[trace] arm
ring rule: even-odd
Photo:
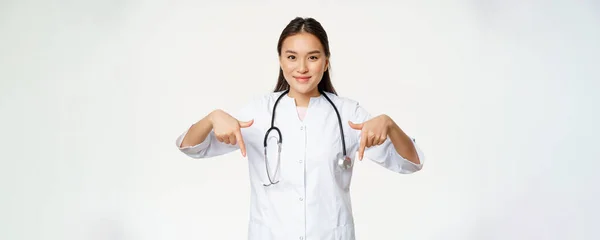
[[[391,118],[385,115],[381,115],[378,119],[379,123],[374,123],[374,121],[368,124],[383,126],[387,132],[385,139],[381,144],[369,147],[364,150],[364,156],[376,163],[392,171],[400,173],[411,173],[416,172],[422,169],[424,160],[424,155],[414,141],[406,134],[402,130]],[[357,104],[353,120],[361,124],[354,126],[358,126],[366,122],[374,119],[364,108]],[[369,135],[363,130],[357,132],[358,142],[368,141],[361,137]]]
[[[415,164],[420,164],[419,157],[414,143],[390,117],[386,116],[388,119],[389,117],[390,124],[388,128],[388,136],[394,147],[397,153],[405,159]]]
[[[187,130],[180,135],[176,140],[176,145],[180,151],[192,158],[208,158],[225,154],[239,149],[239,145],[226,144],[217,140],[213,127],[213,123],[211,117],[214,111],[194,124]],[[221,110],[214,110],[219,111]]]
[[[190,127],[184,137],[179,144],[179,148],[183,148],[190,147],[197,145],[205,141],[209,134],[213,129],[213,125],[210,117],[213,111]]]
[[[252,120],[257,108],[262,103],[260,98],[258,99],[253,99],[236,111],[231,115],[224,111],[220,110],[213,111],[190,127],[177,138],[176,145],[180,151],[192,158],[208,158],[229,153],[234,151],[240,149],[240,145],[245,146],[243,139],[244,134],[252,124]],[[236,131],[236,136],[223,136]],[[244,155],[246,148],[242,148],[242,155]],[[251,120],[247,122],[241,122],[238,120]],[[237,128],[241,128],[238,133]]]

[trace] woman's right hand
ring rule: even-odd
[[[221,142],[232,145],[239,144],[240,149],[243,156],[246,157],[246,150],[244,142],[241,133],[241,129],[249,127],[253,124],[253,119],[249,121],[240,121],[230,115],[224,111],[220,110],[216,110],[211,112],[209,118],[211,122],[213,129],[217,139]]]

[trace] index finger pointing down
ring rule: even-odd
[[[246,156],[246,151],[245,144],[240,131],[238,130],[235,134],[242,154],[245,158]]]

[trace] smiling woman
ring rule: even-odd
[[[280,64],[279,76],[274,92],[262,95],[251,101],[235,113],[230,114],[222,110],[215,110],[177,137],[176,144],[180,151],[193,158],[207,158],[222,155],[239,149],[243,156],[247,157],[250,170],[251,196],[250,219],[248,233],[250,239],[287,239],[291,235],[298,239],[338,239],[351,240],[355,238],[354,224],[349,189],[356,154],[361,161],[363,156],[392,171],[399,173],[413,173],[422,169],[424,156],[412,139],[408,137],[392,119],[385,114],[373,117],[355,100],[338,96],[331,82],[329,71],[329,45],[327,35],[320,23],[313,18],[297,18],[292,20],[281,34],[277,48]]]
[[[307,106],[308,102],[304,96],[314,97],[319,95],[319,90],[337,94],[331,82],[329,71],[329,59],[330,55],[328,38],[326,33],[319,22],[311,18],[294,18],[283,31],[279,39],[277,50],[279,56],[281,68],[279,74],[278,81],[275,88],[275,92],[290,89],[289,95],[296,98],[296,102],[298,106]]]

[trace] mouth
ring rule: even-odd
[[[294,77],[298,82],[303,83],[305,83],[309,81],[311,77],[309,76],[296,76]]]

